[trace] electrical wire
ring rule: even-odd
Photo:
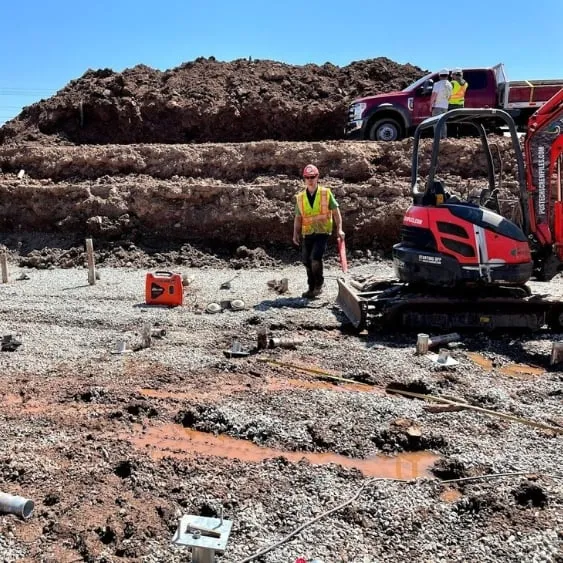
[[[247,563],[256,559],[284,544],[307,527],[327,516],[340,510],[355,501],[361,494],[369,484],[378,481],[388,481],[411,482],[406,480],[389,478],[380,478],[376,479],[372,479],[369,483],[364,483],[356,493],[349,499],[337,506],[322,513],[316,517],[304,523],[279,541],[264,549],[240,561],[240,563]]]
[[[458,478],[454,479],[439,481],[439,484],[446,484],[464,482],[472,481],[477,480],[487,480],[493,478],[498,478],[512,476],[539,475],[555,479],[562,479],[563,475],[558,474],[546,473],[537,473],[533,471],[521,471],[517,472],[500,473],[486,474],[478,476]]]
[[[410,480],[390,478],[374,478],[363,484],[353,496],[339,505],[322,513],[316,517],[304,523],[279,541],[240,561],[239,563],[248,563],[257,559],[284,544],[306,528],[320,520],[344,508],[359,498],[362,492],[371,484],[376,482],[387,481],[407,483],[412,484],[419,480]],[[486,474],[479,476],[461,478],[442,481],[438,480],[432,481],[437,484],[445,484],[468,481],[479,480],[486,480],[511,476],[535,475],[546,477],[563,479],[563,475],[557,474],[545,473],[531,470],[531,471]]]

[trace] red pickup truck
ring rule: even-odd
[[[430,98],[434,81],[438,79],[436,71],[424,76],[401,91],[369,96],[354,100],[349,107],[345,135],[348,139],[359,139],[383,141],[399,140],[413,133],[416,126],[430,115]],[[463,74],[469,85],[465,98],[465,107],[504,109],[512,115],[519,130],[524,130],[531,114],[563,88],[563,79],[555,80],[508,81],[503,63],[487,68],[471,68],[463,69]]]

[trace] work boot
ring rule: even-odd
[[[316,287],[312,292],[313,299],[314,297],[318,297],[321,294],[323,290],[322,287]]]
[[[308,290],[302,294],[302,298],[311,299],[315,297],[314,290],[315,289],[310,289]]]

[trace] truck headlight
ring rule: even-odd
[[[351,105],[350,110],[350,114],[352,118],[352,120],[357,120],[361,119],[363,113],[366,107],[366,103],[356,103]]]

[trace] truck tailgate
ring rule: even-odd
[[[508,83],[509,91],[507,108],[526,107],[538,107],[555,95],[560,90],[563,88],[563,79],[558,80],[542,80],[520,81],[512,81]]]

